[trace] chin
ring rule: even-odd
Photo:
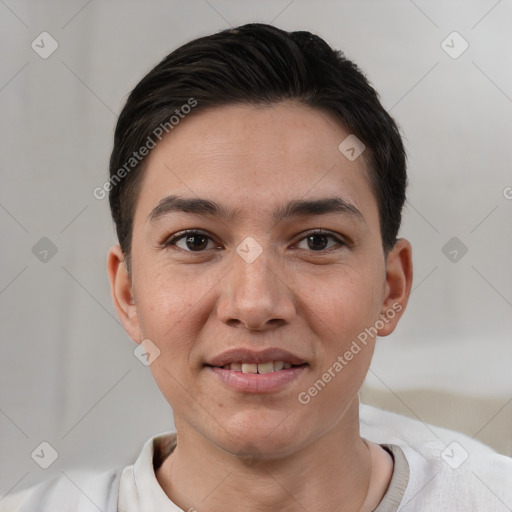
[[[302,432],[304,424],[300,427],[297,423],[296,415],[292,414],[288,411],[264,411],[252,410],[245,413],[238,413],[228,422],[223,422],[224,428],[219,433],[222,438],[222,447],[231,453],[255,452],[269,456],[278,456],[289,452],[295,445],[299,444],[303,436],[307,437],[306,432]]]

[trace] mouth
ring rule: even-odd
[[[235,391],[245,393],[270,393],[284,390],[304,373],[309,365],[305,360],[287,351],[275,348],[270,348],[259,351],[240,348],[229,350],[209,360],[203,367],[212,372],[212,376],[228,388]]]
[[[280,361],[269,361],[260,363],[252,362],[233,362],[221,366],[207,365],[213,368],[217,368],[227,370],[244,373],[259,374],[265,374],[290,369],[290,368],[306,366],[307,363],[293,364],[288,361],[278,360]]]
[[[269,348],[257,351],[240,347],[228,350],[212,358],[206,362],[205,366],[209,366],[234,371],[238,371],[244,373],[257,373],[262,374],[289,369],[295,366],[301,366],[307,364],[306,360],[288,351],[277,348]]]

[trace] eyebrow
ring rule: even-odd
[[[354,205],[339,197],[330,197],[311,200],[305,200],[301,199],[293,200],[273,212],[273,217],[274,221],[279,222],[287,218],[302,216],[322,215],[332,213],[340,213],[354,218],[365,223],[364,216]],[[165,215],[172,212],[181,212],[190,213],[198,215],[208,215],[215,216],[227,221],[232,221],[241,215],[241,209],[232,210],[211,200],[200,198],[186,198],[172,195],[162,199],[159,203],[151,212],[148,217],[149,222],[153,222]]]

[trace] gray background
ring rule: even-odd
[[[120,325],[111,302],[105,269],[106,252],[115,239],[107,201],[94,199],[92,190],[105,182],[116,117],[132,87],[168,52],[192,38],[251,21],[273,22],[282,29],[315,31],[358,63],[381,94],[382,101],[402,127],[409,156],[410,189],[402,233],[414,245],[415,283],[408,310],[393,336],[379,341],[367,387],[394,397],[412,415],[428,421],[411,392],[427,390],[427,404],[439,393],[465,396],[469,404],[488,404],[483,413],[470,405],[458,417],[475,423],[474,432],[501,425],[502,439],[487,439],[501,448],[511,441],[512,357],[512,175],[511,171],[512,121],[512,1],[448,1],[326,1],[282,0],[253,2],[220,0],[160,1],[31,1],[0,0],[0,220],[2,264],[0,268],[0,315],[2,338],[0,365],[0,495],[73,467],[105,468],[129,462],[149,436],[173,428],[172,413],[153,382],[149,372],[133,355],[134,346]],[[29,455],[43,440],[51,444],[60,456],[48,470],[41,469]],[[45,60],[30,46],[46,30],[60,46]],[[58,251],[42,262],[47,237]],[[450,409],[444,408],[438,422],[449,423]],[[454,30],[470,45],[464,53],[453,58],[464,46]],[[452,237],[457,237],[456,246],[442,249]],[[444,254],[458,250],[455,263]],[[462,258],[462,243],[468,250]]]

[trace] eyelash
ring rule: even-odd
[[[168,248],[171,246],[175,246],[178,241],[189,235],[203,235],[213,242],[213,238],[206,232],[199,230],[195,230],[186,230],[179,232],[163,241],[161,247]],[[317,235],[322,235],[332,239],[341,247],[350,245],[331,232],[321,229],[315,229],[306,233],[297,243],[303,242],[308,236]],[[298,249],[301,250],[306,250],[309,252],[316,254],[323,254],[336,248],[334,246],[326,249],[318,250],[317,251],[309,249]],[[178,249],[191,253],[195,253],[199,254],[205,252],[209,249],[205,249],[197,251],[188,250],[178,247]]]

